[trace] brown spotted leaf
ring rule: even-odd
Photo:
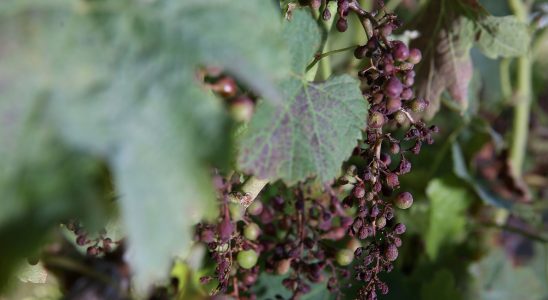
[[[311,83],[306,81],[304,77],[305,62],[311,61],[320,43],[321,35],[314,20],[306,13],[297,10],[293,12],[293,17],[286,27],[285,36],[289,43],[293,58],[293,68],[295,75],[282,83],[280,90],[284,91],[284,103],[280,106],[275,106],[268,102],[262,102],[242,138],[238,162],[242,169],[259,177],[273,180],[282,179],[288,183],[294,183],[315,175],[321,182],[326,182],[336,177],[339,173],[342,162],[350,155],[366,124],[367,105],[360,91],[358,81],[346,75],[333,77],[322,83]]]
[[[431,1],[416,26],[420,33],[420,37],[412,43],[412,46],[421,49],[424,54],[423,62],[417,66],[417,95],[431,101],[427,113],[427,117],[431,117],[439,110],[441,94],[446,90],[462,109],[466,108],[468,101],[468,86],[473,73],[473,68],[469,53],[474,41],[474,22],[464,15],[462,11],[457,8],[454,0],[443,0],[439,1]],[[437,20],[433,21],[431,16],[437,16]]]
[[[461,110],[466,110],[468,103],[468,88],[473,72],[469,51],[475,42],[480,50],[489,58],[506,57],[513,57],[525,54],[529,48],[530,40],[530,35],[525,24],[519,22],[516,18],[511,16],[501,17],[490,16],[477,0],[431,0],[427,5],[411,27],[420,31],[420,37],[412,42],[412,46],[421,49],[424,55],[423,62],[417,66],[417,96],[426,98],[431,103],[425,117],[431,118],[439,109],[441,96],[445,90]]]

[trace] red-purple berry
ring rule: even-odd
[[[393,173],[388,173],[386,176],[386,183],[389,188],[394,189],[398,187],[399,185],[399,179],[397,174]]]
[[[390,97],[394,98],[399,97],[403,90],[403,86],[401,82],[397,77],[393,76],[388,80],[387,80],[383,88],[384,93],[389,97]]]
[[[406,226],[404,224],[400,223],[398,223],[394,228],[394,232],[399,235],[404,233],[406,230]]]
[[[341,17],[340,16],[336,23],[336,27],[338,31],[343,32],[345,32],[346,31],[348,27],[348,23],[346,19]]]
[[[398,208],[403,209],[407,209],[412,206],[413,202],[413,198],[410,192],[403,192],[398,195],[395,200],[395,204]]]
[[[389,244],[386,248],[384,252],[384,257],[389,261],[394,261],[397,259],[398,255],[398,250],[396,246],[392,244]]]
[[[422,54],[420,50],[415,48],[413,48],[409,50],[409,54],[408,61],[413,64],[417,64],[421,61],[422,57]]]
[[[408,47],[402,42],[394,42],[393,45],[392,54],[395,60],[400,61],[404,61],[408,59],[410,54]]]
[[[387,114],[391,114],[401,109],[402,103],[400,98],[389,98],[386,104],[386,106]]]

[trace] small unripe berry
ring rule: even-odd
[[[401,111],[398,111],[393,114],[394,119],[397,123],[401,125],[405,123],[407,121],[407,117],[405,113]]]
[[[249,250],[244,250],[239,252],[237,256],[237,261],[240,267],[244,268],[245,269],[249,269],[256,265],[256,264],[258,260],[258,253],[251,249]]]
[[[244,228],[244,234],[245,238],[252,241],[257,239],[260,233],[260,229],[258,225],[254,223],[248,223]]]
[[[376,111],[372,113],[371,112],[368,123],[370,127],[375,128],[380,128],[384,125],[385,121],[385,118],[383,114],[377,111]]]
[[[410,162],[404,158],[400,162],[398,169],[399,174],[401,175],[409,173],[411,171],[411,167],[412,167]]]
[[[352,251],[348,249],[342,249],[336,252],[336,260],[339,265],[344,266],[351,264],[354,258],[354,251]]]
[[[412,111],[416,113],[420,113],[424,111],[428,105],[428,104],[425,100],[419,99],[415,99],[410,103],[410,107]]]
[[[347,20],[345,18],[339,17],[339,19],[337,21],[336,26],[337,30],[341,32],[345,32],[347,30],[348,26]]]
[[[411,100],[409,99],[413,98],[413,92],[411,88],[404,88],[401,94],[401,99],[404,100]]]
[[[277,262],[276,261],[275,270],[276,274],[281,275],[282,275],[286,274],[289,270],[291,263],[291,259],[283,259]]]
[[[421,61],[422,57],[422,54],[420,50],[415,48],[413,48],[409,50],[409,54],[408,61],[413,64],[417,64]]]
[[[375,224],[378,229],[381,229],[385,227],[387,222],[386,218],[381,216],[376,219]]]
[[[401,248],[402,242],[401,238],[397,237],[396,236],[393,240],[394,245],[399,248],[400,246]]]
[[[253,114],[254,108],[254,103],[250,98],[245,96],[241,96],[234,100],[230,105],[230,114],[236,121],[241,122],[248,122],[251,118]]]
[[[383,26],[379,29],[380,34],[385,37],[389,37],[392,33],[393,29],[391,25],[388,24]]]
[[[346,245],[346,248],[354,253],[356,250],[362,246],[361,242],[357,239],[355,238],[353,238],[349,240]]]
[[[400,145],[397,143],[391,143],[390,146],[390,152],[393,154],[397,154],[399,153],[401,149],[400,150]]]
[[[399,97],[403,90],[403,86],[401,82],[397,77],[393,76],[388,80],[387,80],[383,88],[384,93],[389,97],[390,97],[394,98]]]
[[[405,78],[404,76],[404,80],[403,84],[408,87],[411,87],[415,82],[415,81],[414,77],[406,76]]]
[[[399,185],[399,179],[397,174],[393,173],[390,173],[386,175],[386,183],[389,188],[394,189],[398,187]]]
[[[412,206],[413,202],[413,198],[411,194],[412,193],[406,192],[402,192],[404,193],[400,193],[396,198],[395,203],[398,208],[403,209],[407,209]]]
[[[372,98],[372,102],[375,104],[377,104],[381,103],[384,98],[384,95],[381,93],[377,93],[373,94]]]
[[[394,261],[397,259],[398,255],[398,250],[396,246],[392,244],[389,244],[386,248],[384,252],[384,254],[385,258],[389,261]]]
[[[354,187],[353,192],[354,197],[360,199],[364,197],[365,195],[365,190],[363,186],[359,185],[358,185]]]
[[[394,228],[394,232],[399,235],[404,233],[406,230],[406,226],[404,224],[400,223],[398,223]]]
[[[229,203],[229,210],[231,219],[235,221],[238,221],[242,219],[245,213],[245,209],[242,205],[235,203]]]
[[[248,213],[254,216],[260,215],[263,210],[263,205],[261,201],[257,199],[255,199],[251,205],[247,208]]]

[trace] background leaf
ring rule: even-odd
[[[15,8],[8,10],[13,23],[2,22],[2,30],[24,37],[19,48],[32,50],[19,58],[33,57],[30,69],[34,73],[24,73],[28,81],[37,82],[36,86],[21,85],[22,90],[10,89],[10,97],[33,97],[40,90],[49,101],[38,110],[47,117],[53,135],[70,144],[71,151],[77,150],[108,161],[113,173],[129,244],[129,258],[138,288],[144,290],[153,282],[166,276],[172,257],[183,254],[190,242],[191,226],[203,217],[215,216],[215,196],[209,176],[211,164],[219,166],[231,159],[225,153],[230,146],[229,123],[220,101],[199,87],[194,73],[197,67],[206,64],[221,65],[255,90],[268,96],[271,100],[280,99],[275,80],[286,76],[289,71],[289,56],[281,34],[281,15],[272,1],[170,1],[138,2],[124,1],[79,1],[72,6],[62,1],[55,2],[58,6],[34,6],[34,1],[12,3]],[[31,163],[42,180],[55,174],[69,186],[56,186],[59,193],[86,192],[85,200],[93,195],[79,181],[92,180],[86,174],[60,173],[58,156],[68,161],[64,152],[41,145],[36,138],[32,143],[25,141],[21,145],[36,145],[35,152],[49,150],[43,153],[32,153],[46,164],[43,169],[33,160],[10,160],[10,164]],[[90,213],[71,198],[46,192],[24,195],[32,198],[57,199],[60,208],[73,206]],[[30,12],[35,16],[24,26],[16,26],[20,15]],[[42,231],[61,220],[57,218],[45,221],[37,215]],[[42,124],[29,124],[29,132],[40,133]],[[11,205],[22,201],[14,196],[3,198]],[[6,75],[10,81],[20,66],[16,64],[13,72]],[[81,172],[82,162],[78,162],[73,171]],[[26,189],[34,188],[34,182],[28,186],[14,185]],[[18,35],[27,28],[31,28],[28,35]],[[50,202],[45,207],[51,210],[57,207]],[[22,207],[22,212],[29,213],[31,207]],[[15,180],[14,174],[5,174],[8,179]],[[17,98],[4,97],[3,102]],[[11,224],[9,230],[18,228]]]
[[[470,272],[473,280],[470,287],[468,296],[471,298],[488,300],[509,299],[528,299],[535,300],[546,299],[548,292],[546,288],[546,274],[542,274],[541,276],[528,266],[512,266],[511,261],[507,259],[501,249],[497,250],[493,250],[490,255],[470,267]]]
[[[456,300],[463,299],[459,291],[455,285],[455,279],[451,273],[447,269],[443,269],[436,272],[433,277],[430,281],[424,283],[421,288],[421,300],[434,300],[439,299]]]
[[[488,16],[477,22],[478,30],[479,32],[476,38],[477,43],[479,48],[486,56],[494,59],[498,57],[513,57],[523,55],[527,53],[531,40],[527,25],[517,20],[517,18],[513,16],[498,17]]]
[[[445,90],[461,110],[465,111],[468,107],[469,86],[473,73],[473,67],[470,55],[470,50],[476,41],[480,50],[489,58],[506,57],[512,57],[524,55],[529,47],[531,38],[526,25],[519,22],[514,16],[498,17],[490,16],[477,1],[447,0],[429,1],[416,20],[412,27],[420,32],[419,38],[413,41],[411,45],[422,50],[424,59],[417,67],[417,95],[431,101],[425,116],[430,118],[439,110],[440,100]],[[432,21],[432,16],[436,17]]]
[[[428,231],[425,238],[426,242],[426,251],[430,258],[435,260],[440,250],[461,238],[465,231],[466,219],[466,209],[471,201],[473,196],[463,187],[458,185],[458,181],[450,178],[442,178],[431,181],[427,188],[426,192],[430,202],[430,222]]]
[[[314,175],[321,181],[325,182],[332,179],[339,174],[342,162],[350,155],[366,124],[367,106],[360,91],[358,82],[348,76],[340,76],[332,77],[324,83],[309,83],[304,78],[305,63],[311,60],[320,43],[320,32],[310,15],[302,11],[294,11],[292,19],[286,26],[285,35],[291,46],[294,76],[280,84],[286,98],[283,106],[273,107],[267,103],[261,103],[242,139],[239,163],[242,169],[263,178],[282,179],[290,184]]]
[[[420,37],[412,42],[411,46],[423,50],[423,60],[417,67],[417,95],[426,99],[430,102],[427,112],[427,117],[431,117],[439,110],[441,94],[447,90],[451,97],[458,103],[462,110],[466,109],[468,101],[468,85],[472,77],[473,69],[469,53],[473,44],[474,32],[474,22],[467,18],[457,1],[449,0],[441,0],[439,1],[430,1],[419,17],[418,21],[414,27],[420,32]],[[433,22],[432,16],[437,17]]]

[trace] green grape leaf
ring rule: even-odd
[[[445,269],[441,269],[435,273],[432,279],[422,284],[421,289],[421,300],[435,300],[439,299],[454,300],[458,300],[463,299],[461,293],[457,288],[454,276],[449,270]]]
[[[466,17],[462,9],[454,3],[458,1],[442,0],[438,1],[430,1],[414,26],[420,33],[420,37],[412,42],[411,46],[420,49],[423,53],[423,61],[416,67],[417,75],[416,80],[417,96],[427,99],[430,103],[426,113],[427,117],[431,117],[439,110],[442,93],[446,90],[462,110],[467,109],[468,99],[468,86],[473,74],[473,68],[469,52],[473,44],[475,27],[473,21]],[[433,21],[432,16],[437,16]]]
[[[429,227],[425,237],[426,243],[426,251],[430,258],[435,260],[439,252],[444,247],[462,238],[465,231],[466,219],[466,210],[474,196],[456,180],[452,177],[431,180],[426,191],[430,204]]]
[[[104,1],[82,1],[73,6],[62,3],[57,7],[45,7],[41,10],[34,10],[33,0],[26,8],[21,6],[11,11],[10,17],[15,19],[31,11],[38,17],[30,22],[32,36],[37,36],[35,65],[45,65],[43,72],[30,77],[42,78],[40,87],[49,100],[44,108],[55,129],[72,148],[103,158],[108,162],[112,171],[124,226],[128,235],[128,256],[138,289],[145,290],[154,282],[167,276],[173,256],[183,255],[190,245],[193,224],[203,218],[214,217],[216,210],[215,194],[209,174],[210,167],[228,163],[230,150],[230,125],[221,101],[200,87],[194,71],[202,65],[220,65],[253,89],[267,96],[274,104],[281,99],[276,81],[288,75],[290,68],[289,54],[283,38],[279,8],[271,1],[220,0],[204,1],[140,1],[121,0],[108,4]]]
[[[292,61],[294,75],[280,84],[284,94],[285,100],[282,106],[274,107],[266,102],[260,103],[241,141],[239,157],[239,165],[244,171],[255,174],[258,178],[281,179],[290,184],[315,176],[322,182],[327,182],[339,174],[342,162],[349,156],[366,125],[367,105],[360,91],[358,81],[348,76],[335,76],[322,83],[309,83],[304,77],[306,63],[311,61],[320,44],[321,38],[320,31],[311,16],[303,11],[293,11],[293,17],[284,30],[293,57]]]
[[[478,33],[476,37],[476,41],[479,49],[488,57],[494,59],[500,57],[511,57],[520,56],[526,54],[530,45],[531,39],[527,25],[521,22],[514,16],[497,17],[491,16],[487,16],[477,22],[478,29]]]

